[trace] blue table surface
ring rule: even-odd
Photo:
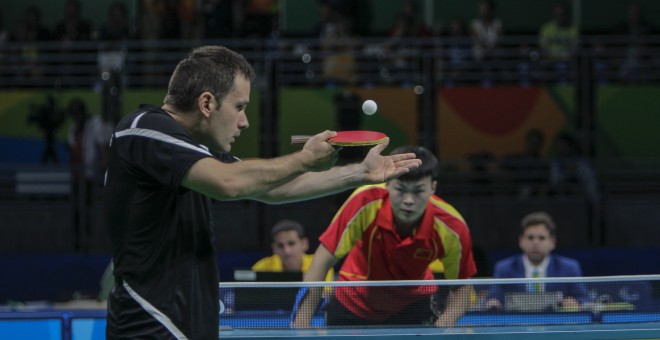
[[[465,327],[472,326],[521,326],[583,324],[604,323],[660,322],[660,312],[618,311],[610,311],[601,313],[579,312],[569,312],[515,313],[477,312],[467,313],[457,321],[457,326]],[[291,313],[287,311],[243,311],[220,315],[220,325],[235,328],[265,327],[272,328],[288,328]],[[316,315],[312,321],[312,326],[317,327],[324,326],[324,316]]]
[[[587,313],[467,313],[456,328],[350,328],[332,329],[320,328],[324,322],[321,316],[317,317],[315,323],[319,328],[303,330],[288,329],[288,312],[265,312],[235,313],[221,316],[220,338],[264,339],[271,338],[281,339],[288,338],[304,339],[321,338],[325,340],[347,340],[347,337],[374,337],[401,340],[421,336],[480,339],[590,339],[660,339],[660,312],[625,311],[627,312],[605,312],[594,315]],[[103,339],[105,324],[105,311],[44,311],[40,312],[0,312],[0,323],[32,319],[49,321],[54,319],[76,321],[71,323],[71,334],[85,334],[84,339]],[[52,334],[54,339],[59,339],[64,329],[57,325],[44,324],[44,330]],[[252,328],[237,328],[231,325],[241,320],[251,322]],[[32,330],[33,325],[22,324],[20,340],[26,340],[25,325]],[[280,327],[272,327],[271,320],[278,320],[284,324]],[[489,319],[493,324],[482,323]],[[507,322],[516,322],[508,326]],[[45,339],[41,336],[33,339]],[[474,326],[475,322],[482,326]],[[499,326],[495,326],[495,322],[499,322]],[[245,323],[238,326],[245,327]]]

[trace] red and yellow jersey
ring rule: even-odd
[[[433,280],[433,275],[428,265],[439,259],[444,266],[445,279],[461,279],[468,278],[476,274],[476,267],[473,260],[471,236],[463,218],[455,208],[435,195],[431,196],[425,213],[420,224],[409,237],[401,238],[395,229],[394,219],[388,192],[382,184],[360,187],[354,192],[336,214],[327,230],[320,236],[320,242],[337,258],[345,258],[339,273],[339,280],[355,281],[360,280]],[[360,317],[373,320],[383,320],[399,311],[409,304],[428,297],[436,291],[436,286],[399,286],[391,287],[336,287],[335,296],[345,307]]]

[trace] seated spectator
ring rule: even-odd
[[[22,42],[28,42],[45,41],[51,39],[51,34],[47,28],[42,23],[42,18],[40,9],[36,6],[28,6],[24,11],[22,16],[16,24],[11,40]],[[10,38],[5,36],[5,40]]]
[[[40,48],[37,42],[51,40],[51,34],[41,21],[41,10],[36,6],[28,6],[24,11],[21,18],[15,24],[12,34],[8,38],[5,32],[5,39],[13,41],[19,42],[19,46],[17,58],[8,58],[6,62],[11,63],[11,59],[15,59],[11,68],[15,70],[15,75],[20,78],[37,78],[42,75],[44,67],[43,62],[40,61]],[[2,51],[6,53],[9,51]]]
[[[493,278],[533,278],[556,277],[577,277],[582,276],[581,266],[576,260],[561,256],[552,253],[556,244],[556,226],[550,215],[544,212],[535,212],[527,215],[521,221],[521,233],[519,237],[519,245],[523,253],[498,261],[495,265]],[[538,293],[543,292],[561,292],[562,296],[559,304],[563,307],[578,307],[589,299],[585,283],[534,283],[532,284],[500,284],[491,286],[485,305],[486,309],[503,308],[506,294],[518,292]]]
[[[493,70],[491,61],[498,57],[498,49],[503,32],[503,26],[501,20],[494,17],[494,4],[492,0],[480,0],[478,4],[478,16],[471,21],[469,30],[473,44],[472,49],[473,59],[478,62],[482,72],[482,86],[487,87],[492,86]]]
[[[556,157],[551,161],[550,176],[550,194],[560,195],[581,193],[588,199],[590,203],[596,203],[600,201],[600,192],[596,173],[589,160],[584,156],[576,138],[568,133],[561,133],[556,138],[554,144]]]
[[[92,25],[90,21],[82,17],[81,3],[77,0],[68,0],[65,6],[64,18],[57,24],[54,31],[54,35],[57,40],[68,42],[73,41],[81,41],[90,40],[92,36]]]
[[[242,11],[244,20],[242,21],[241,36],[249,38],[262,38],[270,36],[273,31],[277,29],[277,20],[279,8],[277,0],[244,0]]]
[[[269,272],[297,271],[306,272],[312,263],[313,255],[305,253],[309,250],[309,241],[305,234],[304,227],[299,223],[292,220],[284,219],[275,224],[271,229],[272,245],[273,255],[262,259],[255,263],[252,267],[252,271],[271,271]],[[326,277],[326,281],[331,281],[334,277],[334,273],[331,268]]]
[[[233,1],[229,0],[203,0],[202,10],[204,17],[204,36],[206,39],[223,38],[228,38],[233,36],[234,32],[238,30],[234,28],[236,21],[233,11]]]
[[[354,82],[357,78],[357,64],[354,51],[356,43],[352,34],[350,18],[337,7],[339,5],[328,2],[320,1],[319,6],[320,22],[315,30],[315,34],[319,41],[322,63],[322,74],[329,84],[333,84],[337,82]]]
[[[537,128],[532,128],[526,132],[524,148],[519,152],[505,155],[501,163],[502,169],[511,175],[511,181],[514,186],[515,193],[519,198],[524,199],[543,194],[546,190],[543,185],[547,182],[549,170],[549,164],[544,158],[543,153],[545,141],[545,135],[543,131]]]
[[[473,56],[476,61],[482,61],[492,56],[496,48],[503,33],[503,26],[501,20],[494,17],[494,3],[490,0],[480,0],[478,6],[478,16],[470,22],[470,34],[473,40]]]
[[[541,55],[545,61],[549,63],[550,71],[554,72],[559,81],[565,81],[568,74],[569,66],[568,62],[573,58],[578,46],[579,35],[577,26],[572,23],[570,19],[568,7],[564,3],[558,2],[553,6],[553,19],[543,24],[539,32],[539,45],[541,49]]]
[[[419,54],[420,42],[417,38],[431,37],[432,31],[425,25],[418,12],[416,0],[409,0],[404,2],[401,8],[395,17],[393,25],[390,32],[390,36],[387,44],[387,48],[394,58],[393,65],[397,68],[404,69],[409,68],[409,64],[408,57]]]
[[[470,64],[472,57],[472,47],[470,42],[468,29],[464,20],[457,17],[452,19],[449,23],[445,41],[446,41],[445,50],[446,59],[444,67],[445,69],[444,77],[446,86],[451,86],[464,78],[464,73],[469,70]]]
[[[140,19],[138,22],[139,37],[144,40],[173,39],[177,39],[181,37],[180,26],[177,14],[176,2],[164,0],[140,0],[137,6],[138,10],[138,15]]]
[[[0,9],[0,46],[1,46],[5,43],[10,40],[10,33],[5,24],[3,12]]]
[[[66,113],[73,121],[69,128],[67,138],[67,145],[70,152],[71,187],[71,195],[74,213],[72,221],[74,229],[74,246],[76,251],[90,251],[93,228],[93,215],[94,205],[100,202],[103,185],[103,180],[107,161],[108,143],[112,134],[112,125],[105,122],[97,115],[93,115],[89,112],[85,103],[80,97],[74,97],[68,102]]]
[[[645,39],[646,36],[657,33],[654,29],[644,18],[642,14],[642,9],[639,3],[632,2],[628,4],[626,20],[618,25],[615,30],[615,34],[623,36],[623,39],[627,42],[624,54],[619,62],[619,75],[626,80],[642,80],[649,75],[644,73],[644,69],[650,67],[648,58],[645,57],[650,54],[648,50],[650,47]]]
[[[133,36],[132,28],[130,24],[130,18],[128,9],[125,3],[119,1],[115,1],[110,4],[108,9],[106,22],[102,25],[96,35],[96,39],[103,41],[109,41],[128,40],[132,38]]]

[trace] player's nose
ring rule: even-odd
[[[249,120],[248,120],[246,115],[245,114],[241,114],[241,116],[239,119],[238,125],[239,129],[247,129],[249,126]]]
[[[404,194],[403,197],[402,202],[407,205],[411,205],[414,204],[415,200],[414,201],[413,195],[409,194]]]

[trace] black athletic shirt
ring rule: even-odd
[[[162,109],[142,104],[139,110],[129,115],[120,122],[112,136],[105,187],[105,214],[113,249],[114,273],[117,282],[108,299],[108,313],[106,334],[108,338],[217,339],[219,315],[218,288],[219,279],[213,243],[213,228],[210,213],[210,200],[204,196],[181,186],[182,179],[193,164],[205,157],[214,157],[227,163],[237,160],[228,154],[215,155],[205,147],[196,143],[187,131]]]

